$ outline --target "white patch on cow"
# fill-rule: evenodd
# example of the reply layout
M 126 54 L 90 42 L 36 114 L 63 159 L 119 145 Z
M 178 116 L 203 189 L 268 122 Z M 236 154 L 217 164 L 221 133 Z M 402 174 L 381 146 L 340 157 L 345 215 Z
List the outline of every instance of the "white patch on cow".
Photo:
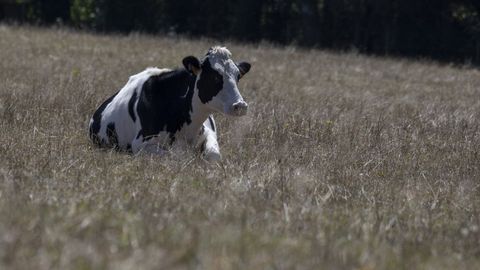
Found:
M 203 131 L 200 135 L 199 140 L 198 138 L 198 143 L 203 144 L 204 149 L 203 152 L 203 157 L 208 161 L 217 161 L 221 159 L 220 149 L 218 144 L 216 131 L 214 126 L 212 127 L 208 118 L 203 124 Z M 213 125 L 215 125 L 212 115 L 212 121 Z M 202 147 L 199 144 L 198 147 Z

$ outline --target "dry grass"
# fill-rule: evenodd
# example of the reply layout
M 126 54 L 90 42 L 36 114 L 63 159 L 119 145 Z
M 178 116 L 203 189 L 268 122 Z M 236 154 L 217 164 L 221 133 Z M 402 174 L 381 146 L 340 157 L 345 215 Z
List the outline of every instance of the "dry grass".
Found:
M 124 84 L 129 76 L 149 66 L 179 66 L 183 57 L 190 54 L 201 56 L 215 41 L 152 37 L 140 35 L 122 36 L 100 36 L 61 30 L 0 26 L 0 268 L 31 269 L 319 269 L 480 269 L 480 71 L 397 59 L 385 59 L 274 47 L 268 45 L 248 46 L 226 43 L 236 58 L 252 61 L 253 69 L 240 84 L 243 95 L 252 108 L 246 118 L 234 119 L 217 116 L 223 159 L 219 164 L 206 164 L 191 151 L 175 150 L 167 157 L 135 157 L 93 147 L 87 139 L 87 121 L 99 104 Z

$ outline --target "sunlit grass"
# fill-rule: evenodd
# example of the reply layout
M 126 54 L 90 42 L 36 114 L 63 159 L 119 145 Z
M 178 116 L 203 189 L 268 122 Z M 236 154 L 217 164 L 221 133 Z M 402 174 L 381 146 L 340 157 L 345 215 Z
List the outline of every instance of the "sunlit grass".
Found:
M 155 37 L 136 34 L 128 36 L 102 36 L 63 30 L 0 26 L 0 268 L 31 269 L 156 269 L 160 268 L 251 269 L 480 269 L 480 72 L 474 69 L 397 59 L 371 58 L 350 53 L 340 54 L 261 45 L 240 45 L 224 41 L 236 59 L 252 62 L 252 69 L 240 83 L 241 93 L 252 109 L 245 118 L 234 119 L 216 115 L 223 162 L 208 164 L 189 149 L 175 149 L 166 157 L 134 156 L 94 147 L 87 138 L 87 121 L 101 102 L 122 87 L 130 76 L 149 66 L 168 67 L 180 66 L 182 57 L 190 55 L 200 56 L 219 41 Z

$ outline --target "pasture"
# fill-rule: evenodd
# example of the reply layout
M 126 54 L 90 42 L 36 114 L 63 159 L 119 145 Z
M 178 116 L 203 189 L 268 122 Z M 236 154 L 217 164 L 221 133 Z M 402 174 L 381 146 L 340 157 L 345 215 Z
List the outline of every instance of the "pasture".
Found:
M 268 44 L 246 45 L 227 42 L 141 35 L 97 35 L 62 29 L 43 29 L 0 25 L 0 269 L 404 269 L 480 269 L 480 73 L 477 69 L 420 61 L 362 56 L 354 53 L 337 53 L 276 47 Z M 227 45 L 236 60 L 250 61 L 253 69 L 238 83 L 242 95 L 250 106 L 247 116 L 239 118 L 216 117 L 223 161 L 207 164 L 195 151 L 175 147 L 164 157 L 131 155 L 97 148 L 88 139 L 87 122 L 99 104 L 122 87 L 130 76 L 150 66 L 180 67 L 182 58 L 188 55 L 202 56 L 214 44 Z

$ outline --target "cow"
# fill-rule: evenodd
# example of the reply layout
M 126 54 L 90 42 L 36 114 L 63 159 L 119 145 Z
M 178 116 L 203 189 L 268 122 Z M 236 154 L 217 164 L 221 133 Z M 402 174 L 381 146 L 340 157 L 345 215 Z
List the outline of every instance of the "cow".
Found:
M 219 160 L 221 156 L 217 139 L 217 130 L 212 113 L 217 112 L 230 116 L 242 116 L 247 113 L 248 105 L 241 96 L 238 87 L 239 80 L 250 70 L 251 66 L 248 62 L 235 63 L 231 58 L 231 52 L 225 47 L 216 46 L 209 49 L 204 58 L 200 60 L 194 56 L 187 56 L 182 60 L 183 68 L 171 69 L 149 68 L 131 77 L 122 89 L 102 103 L 92 116 L 89 125 L 89 136 L 93 143 L 101 147 L 109 147 L 130 152 L 134 154 L 143 153 L 164 154 L 173 143 L 181 141 L 200 149 L 203 157 L 210 161 Z

